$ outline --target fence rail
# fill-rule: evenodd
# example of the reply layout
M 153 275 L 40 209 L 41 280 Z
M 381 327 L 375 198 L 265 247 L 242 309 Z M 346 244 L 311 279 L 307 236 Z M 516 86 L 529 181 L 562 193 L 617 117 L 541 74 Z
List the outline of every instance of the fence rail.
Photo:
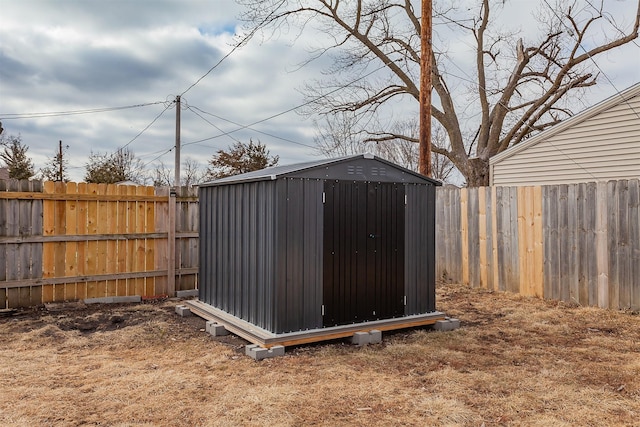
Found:
M 198 238 L 197 198 L 194 189 L 181 188 L 176 195 L 165 188 L 98 184 L 0 180 L 0 307 L 14 307 L 34 305 L 48 302 L 112 296 L 173 294 L 177 290 L 193 289 L 197 286 Z
M 640 247 L 639 180 L 622 180 L 605 183 L 589 183 L 535 187 L 496 187 L 465 189 L 444 186 L 437 193 L 437 274 L 444 279 L 489 289 L 509 291 L 587 305 L 621 309 L 640 309 Z

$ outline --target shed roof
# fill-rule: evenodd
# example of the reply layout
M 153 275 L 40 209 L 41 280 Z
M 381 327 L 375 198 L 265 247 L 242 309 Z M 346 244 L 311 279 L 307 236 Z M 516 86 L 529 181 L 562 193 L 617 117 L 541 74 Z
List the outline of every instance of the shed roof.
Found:
M 630 99 L 640 95 L 640 82 L 623 91 L 619 92 L 595 105 L 557 124 L 525 141 L 510 148 L 490 158 L 490 165 L 496 164 L 548 139 L 555 135 L 581 123 L 590 118 L 620 104 L 625 103 Z
M 219 179 L 198 185 L 201 187 L 223 185 L 259 181 L 274 180 L 303 172 L 309 172 L 315 170 L 323 169 L 329 166 L 352 162 L 363 159 L 375 160 L 406 174 L 425 183 L 430 183 L 434 185 L 442 185 L 440 181 L 426 177 L 420 174 L 373 155 L 371 154 L 360 154 L 337 158 L 323 159 L 322 160 L 285 165 L 266 168 L 260 170 L 232 176 Z

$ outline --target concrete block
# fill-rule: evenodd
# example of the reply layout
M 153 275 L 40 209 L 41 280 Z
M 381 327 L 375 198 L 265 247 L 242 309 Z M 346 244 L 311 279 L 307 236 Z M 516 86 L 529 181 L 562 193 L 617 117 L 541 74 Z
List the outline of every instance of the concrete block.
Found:
M 447 318 L 444 320 L 438 320 L 434 325 L 434 329 L 438 331 L 451 331 L 459 328 L 460 326 L 460 321 L 457 319 L 453 319 Z
M 192 289 L 194 290 L 185 290 L 177 291 L 176 293 L 176 297 L 181 298 L 185 298 L 198 297 L 199 293 L 200 292 L 196 289 Z
M 229 333 L 224 326 L 213 321 L 207 321 L 205 330 L 213 336 L 222 336 L 229 335 Z
M 351 343 L 355 345 L 361 346 L 366 345 L 370 342 L 370 334 L 367 332 L 355 332 L 353 336 L 351 338 Z
M 361 346 L 369 344 L 374 344 L 382 342 L 382 332 L 378 330 L 372 330 L 368 332 L 355 332 L 351 339 L 351 343 L 355 345 Z
M 373 330 L 369 332 L 370 337 L 369 338 L 369 342 L 373 344 L 380 343 L 382 342 L 382 332 L 378 330 Z
M 285 347 L 281 345 L 277 345 L 270 348 L 269 350 L 273 356 L 271 357 L 284 356 L 285 354 Z
M 183 305 L 177 305 L 175 308 L 175 312 L 182 317 L 185 317 L 193 315 L 192 314 L 190 310 L 187 306 Z
M 247 356 L 251 356 L 251 354 L 256 348 L 260 348 L 261 347 L 255 344 L 250 344 L 245 346 L 245 355 Z
M 253 358 L 254 360 L 259 361 L 268 358 L 272 358 L 280 356 L 284 356 L 285 352 L 285 347 L 280 345 L 273 347 L 269 349 L 261 347 L 258 345 L 253 344 L 245 346 L 245 355 Z
M 214 321 L 206 321 L 205 326 L 205 331 L 208 333 L 212 333 L 212 330 L 214 326 L 218 324 Z
M 254 348 L 250 353 L 249 356 L 253 358 L 254 360 L 259 361 L 264 359 L 267 358 L 269 350 L 265 348 L 260 347 L 256 347 L 258 348 Z
M 444 319 L 446 320 L 438 320 L 434 325 L 434 330 L 441 331 L 449 331 L 451 326 L 449 320 Z

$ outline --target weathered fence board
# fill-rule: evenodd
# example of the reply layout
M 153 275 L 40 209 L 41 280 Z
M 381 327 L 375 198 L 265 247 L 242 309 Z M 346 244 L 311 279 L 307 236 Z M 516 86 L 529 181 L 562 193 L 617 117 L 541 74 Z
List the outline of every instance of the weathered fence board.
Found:
M 437 272 L 443 278 L 489 289 L 503 290 L 565 301 L 573 303 L 620 309 L 640 309 L 640 219 L 639 214 L 640 180 L 624 180 L 605 183 L 588 183 L 535 187 L 502 187 L 467 189 L 444 188 L 437 191 L 437 217 L 436 238 L 438 243 Z M 462 216 L 452 215 L 459 210 Z
M 519 264 L 520 254 L 518 244 L 519 231 L 518 228 L 518 217 L 517 192 L 518 188 L 510 187 L 508 190 L 508 209 L 505 220 L 510 225 L 510 230 L 509 234 L 511 251 L 506 255 L 511 255 L 505 262 L 507 269 L 507 273 L 508 281 L 505 285 L 508 290 L 516 293 L 520 291 L 520 262 Z
M 438 189 L 436 195 L 436 218 L 442 218 L 442 221 L 436 220 L 436 268 L 438 276 L 452 282 L 462 282 L 462 273 L 460 255 L 462 251 L 461 209 L 461 191 L 454 187 L 446 186 Z
M 608 227 L 607 244 L 607 250 L 609 254 L 608 259 L 608 285 L 609 307 L 615 307 L 619 301 L 618 252 L 618 233 L 620 232 L 619 215 L 617 211 L 618 203 L 618 191 L 621 189 L 617 182 L 609 182 L 607 186 L 608 213 L 607 218 Z
M 42 286 L 31 286 L 2 288 L 2 284 L 31 279 L 41 277 L 42 243 L 38 242 L 22 242 L 22 238 L 42 235 L 42 200 L 22 200 L 2 197 L 0 201 L 0 308 L 35 305 L 40 303 L 42 296 Z M 39 192 L 43 189 L 41 183 L 33 181 L 0 180 L 0 193 L 7 194 L 14 192 Z
M 629 220 L 630 264 L 631 307 L 635 308 L 640 307 L 640 180 L 629 181 Z
M 485 191 L 488 190 L 483 187 L 478 189 L 478 236 L 479 276 L 479 280 L 478 285 L 487 288 L 491 288 L 489 282 L 491 263 L 489 256 L 491 252 L 491 240 L 488 238 L 487 229 L 491 230 L 487 214 L 487 197 L 490 201 L 490 192 Z
M 182 187 L 177 197 L 176 212 L 175 216 L 176 220 L 176 242 L 175 267 L 178 272 L 177 290 L 194 289 L 197 285 L 196 281 L 197 277 L 195 273 L 198 268 L 198 259 L 199 255 L 198 244 L 199 237 L 198 233 L 199 221 L 198 223 L 199 208 L 196 188 Z
M 469 232 L 468 228 L 469 218 L 468 211 L 469 213 L 468 204 L 468 189 L 462 189 L 460 193 L 460 208 L 459 212 L 460 218 L 460 225 L 462 260 L 462 281 L 469 284 L 469 267 L 470 263 L 469 256 Z
M 638 259 L 637 252 L 640 248 L 637 235 L 638 221 L 638 181 L 621 180 L 616 182 L 610 182 L 607 188 L 608 192 L 608 202 L 610 207 L 608 215 L 608 241 L 609 263 L 608 267 L 609 275 L 609 307 L 638 307 L 638 302 L 635 296 L 638 292 L 637 279 L 634 274 L 637 270 Z
M 481 244 L 480 237 L 480 224 L 479 211 L 478 188 L 473 188 L 467 190 L 468 198 L 466 214 L 468 218 L 468 234 L 467 238 L 469 255 L 469 269 L 469 282 L 479 286 L 481 282 L 480 273 L 480 248 Z M 469 212 L 475 212 L 477 215 L 469 215 Z

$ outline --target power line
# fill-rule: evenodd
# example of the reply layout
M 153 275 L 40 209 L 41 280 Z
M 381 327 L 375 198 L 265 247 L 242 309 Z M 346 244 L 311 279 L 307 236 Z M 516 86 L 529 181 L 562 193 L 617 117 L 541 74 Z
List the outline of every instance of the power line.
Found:
M 165 108 L 146 126 L 137 134 L 130 140 L 125 144 L 114 151 L 114 154 L 126 148 L 145 132 L 175 103 L 173 102 L 164 101 L 162 102 L 158 102 L 154 104 L 164 104 Z M 174 148 L 172 147 L 169 151 L 170 151 Z M 167 154 L 163 153 L 162 155 Z
M 204 74 L 185 90 L 179 95 L 182 96 L 185 94 L 199 83 L 223 62 L 237 50 L 241 47 L 245 45 L 254 34 L 261 28 L 264 23 L 268 21 L 275 12 L 274 10 L 258 25 L 257 25 L 239 42 L 233 47 L 233 49 L 224 56 Z
M 241 45 L 236 45 L 234 48 L 223 57 L 212 67 L 203 75 L 185 90 L 182 92 L 180 96 L 184 95 L 185 94 L 194 87 L 208 75 L 216 68 L 226 59 L 237 50 L 240 46 Z
M 240 127 L 245 128 L 240 124 L 234 121 L 227 119 L 206 111 L 194 106 L 189 106 L 188 110 L 190 110 L 197 115 L 223 133 L 218 136 L 228 136 L 237 142 L 241 142 L 239 140 L 231 136 L 230 133 L 238 131 L 238 129 L 234 130 L 230 132 L 225 132 L 221 129 L 204 118 L 194 110 L 197 110 L 203 113 Z M 261 134 L 277 139 L 310 148 L 315 149 L 316 147 L 296 141 L 286 138 L 255 129 L 249 126 L 245 127 L 257 133 Z M 199 142 L 195 141 L 184 145 L 198 144 Z
M 224 133 L 224 131 L 219 127 L 210 121 L 208 120 L 196 111 L 194 110 L 197 110 L 205 114 L 207 114 L 222 120 L 238 125 L 240 124 L 238 124 L 215 115 L 211 113 L 205 111 L 193 106 L 186 106 L 188 107 L 186 108 L 199 117 L 204 121 L 219 131 Z M 234 141 L 239 143 L 241 141 L 231 135 L 227 135 Z
M 175 146 L 172 146 L 172 147 L 166 150 L 165 150 L 159 155 L 154 158 L 148 162 L 144 163 L 142 167 L 145 168 L 150 164 L 152 163 L 161 157 L 169 153 L 174 150 Z
M 222 133 L 221 134 L 183 144 L 181 145 L 185 146 L 199 143 L 231 134 L 238 131 L 249 128 L 256 125 L 273 119 L 306 106 L 341 90 L 343 90 L 349 87 L 355 83 L 366 78 L 375 73 L 387 67 L 390 62 L 389 62 L 376 69 L 330 91 L 301 104 L 286 110 L 270 116 L 247 125 L 235 124 L 239 127 L 230 131 Z M 307 147 L 316 148 L 306 144 L 293 142 Z
M 132 143 L 151 127 L 173 104 L 173 102 L 161 101 L 130 105 L 126 106 L 108 107 L 79 110 L 74 110 L 54 112 L 24 113 L 12 113 L 0 114 L 0 119 L 3 120 L 53 117 L 75 115 L 101 113 L 129 109 L 137 108 L 155 105 L 164 104 L 165 107 L 154 119 L 129 141 L 121 147 L 116 150 L 116 152 L 127 147 Z M 154 159 L 150 163 L 168 152 L 172 151 L 174 147 L 170 148 L 170 149 Z M 78 169 L 83 167 L 81 166 L 76 166 L 68 168 L 72 169 Z
M 144 158 L 155 156 L 159 153 L 163 153 L 160 155 L 163 155 L 172 150 L 173 150 L 173 145 L 171 148 L 167 149 L 168 148 L 163 148 L 163 149 L 148 153 L 142 154 L 137 155 L 137 157 L 141 159 Z
M 171 107 L 172 103 L 167 103 L 167 104 L 164 109 L 141 131 L 128 142 L 117 150 L 116 151 L 122 150 L 128 146 L 133 142 L 147 130 L 169 109 Z
M 599 13 L 608 21 L 611 26 L 619 32 L 622 36 L 626 36 L 626 33 L 620 28 L 617 25 L 612 18 L 610 18 L 605 14 L 603 13 L 597 8 L 588 0 L 585 0 L 589 6 Z M 635 46 L 640 48 L 640 46 L 635 40 L 631 40 L 631 41 Z
M 149 106 L 153 105 L 164 104 L 163 100 L 154 102 L 130 105 L 126 106 L 108 107 L 96 108 L 80 110 L 76 110 L 53 112 L 22 113 L 0 113 L 0 120 L 10 120 L 34 118 L 56 117 L 72 115 L 90 114 L 108 112 Z

